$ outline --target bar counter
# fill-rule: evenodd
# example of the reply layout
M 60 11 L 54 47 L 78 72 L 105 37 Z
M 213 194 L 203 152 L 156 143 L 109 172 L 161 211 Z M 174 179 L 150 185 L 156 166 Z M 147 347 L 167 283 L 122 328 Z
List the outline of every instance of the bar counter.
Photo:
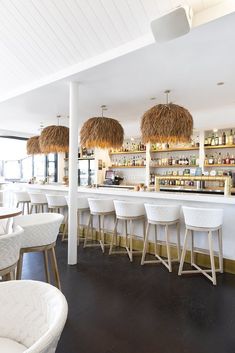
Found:
M 152 191 L 137 191 L 120 188 L 104 187 L 93 188 L 85 187 L 78 187 L 78 196 L 85 197 L 92 197 L 127 200 L 127 201 L 148 203 L 185 205 L 193 207 L 218 208 L 223 208 L 224 212 L 223 237 L 223 246 L 224 258 L 228 259 L 235 260 L 235 232 L 234 228 L 235 208 L 235 196 L 213 195 L 178 192 L 172 192 L 162 191 L 158 192 Z M 42 185 L 36 184 L 19 184 L 23 186 L 29 191 L 37 190 L 45 193 L 56 194 L 68 194 L 68 187 L 61 184 Z M 195 236 L 195 246 L 200 249 L 207 249 L 207 236 Z M 181 244 L 182 244 L 184 233 L 184 225 L 183 214 L 181 214 Z M 135 231 L 137 235 L 142 236 L 142 226 L 137 225 Z M 104 227 L 113 230 L 113 219 Z M 217 243 L 215 243 L 215 247 L 217 248 Z M 161 239 L 161 233 L 159 238 Z

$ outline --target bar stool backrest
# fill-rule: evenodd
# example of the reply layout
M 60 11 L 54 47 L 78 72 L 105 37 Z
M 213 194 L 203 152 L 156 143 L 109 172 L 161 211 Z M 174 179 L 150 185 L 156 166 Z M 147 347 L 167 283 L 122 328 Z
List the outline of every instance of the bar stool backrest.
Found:
M 32 204 L 47 204 L 47 199 L 45 194 L 41 193 L 29 193 L 30 199 Z
M 25 230 L 21 237 L 21 247 L 24 248 L 49 245 L 56 241 L 59 231 L 59 229 L 64 217 L 63 215 L 56 213 L 39 213 L 37 214 L 33 214 L 15 217 L 14 222 L 17 225 L 21 226 Z
M 180 215 L 180 206 L 176 205 L 162 205 L 148 204 L 144 204 L 147 215 L 148 220 L 156 222 L 171 222 L 176 221 L 179 219 Z
M 3 235 L 0 236 L 0 271 L 8 267 L 12 266 L 18 261 L 21 243 L 21 237 L 23 233 L 23 229 L 19 226 L 17 226 L 14 232 L 9 234 Z
M 223 220 L 223 209 L 217 209 L 201 208 L 197 208 L 182 206 L 184 207 L 182 207 L 186 225 L 187 226 L 202 228 L 216 228 L 222 226 Z
M 14 191 L 14 194 L 16 202 L 30 202 L 30 197 L 27 191 Z
M 58 195 L 46 194 L 46 198 L 48 203 L 48 207 L 50 208 L 63 207 L 67 206 L 67 202 L 66 201 L 65 196 L 61 195 Z
M 89 208 L 90 206 L 90 212 L 93 213 L 103 213 L 114 212 L 114 205 L 113 200 L 107 199 L 98 199 L 88 198 Z
M 134 217 L 138 217 L 145 216 L 145 211 L 144 204 L 136 202 L 130 202 L 118 200 L 114 200 L 115 211 L 118 218 L 119 217 L 130 217 L 128 218 Z
M 85 209 L 89 209 L 89 205 L 88 200 L 86 197 L 77 197 L 77 209 L 80 210 Z M 69 200 L 68 196 L 65 196 L 65 198 L 68 205 Z

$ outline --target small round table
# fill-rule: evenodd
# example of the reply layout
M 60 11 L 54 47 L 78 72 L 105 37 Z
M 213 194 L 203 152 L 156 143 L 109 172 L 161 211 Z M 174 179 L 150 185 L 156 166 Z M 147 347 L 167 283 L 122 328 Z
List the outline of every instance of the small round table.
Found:
M 8 219 L 7 220 L 7 222 L 5 226 L 3 226 L 4 231 L 8 233 L 10 228 L 10 224 L 11 218 L 13 218 L 22 214 L 22 210 L 19 208 L 1 207 L 0 208 L 0 220 Z

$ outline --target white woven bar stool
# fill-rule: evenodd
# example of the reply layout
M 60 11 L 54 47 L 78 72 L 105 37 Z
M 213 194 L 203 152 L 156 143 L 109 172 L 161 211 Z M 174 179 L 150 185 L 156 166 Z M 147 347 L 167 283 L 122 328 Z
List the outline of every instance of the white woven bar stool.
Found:
M 25 214 L 25 206 L 27 207 L 27 211 L 28 215 L 30 212 L 29 208 L 30 202 L 30 198 L 28 192 L 24 191 L 15 191 L 14 194 L 17 209 L 19 207 L 23 208 L 22 209 L 22 213 Z
M 111 215 L 115 216 L 115 211 L 114 207 L 113 200 L 107 199 L 96 199 L 88 198 L 88 200 L 90 211 L 90 215 L 88 223 L 87 230 L 84 241 L 84 248 L 87 247 L 100 246 L 103 252 L 105 251 L 105 246 L 109 245 L 105 243 L 104 226 L 105 217 Z M 86 243 L 90 240 L 91 242 L 93 239 L 93 220 L 94 216 L 98 216 L 98 229 L 97 227 L 99 238 L 99 244 L 90 243 L 88 244 Z M 90 229 L 91 231 L 91 238 L 89 235 Z
M 46 197 L 48 205 L 48 211 L 53 213 L 54 212 L 63 214 L 64 218 L 63 225 L 64 223 L 64 226 L 62 234 L 62 241 L 64 241 L 66 237 L 67 228 L 66 225 L 68 221 L 68 207 L 67 202 L 65 196 L 61 195 L 46 194 Z
M 23 229 L 21 227 L 17 226 L 14 231 L 14 232 L 9 234 L 3 235 L 0 236 L 0 275 L 3 279 L 7 280 L 11 279 L 11 280 L 15 279 L 15 272 L 19 258 L 20 252 L 21 241 L 21 237 L 23 233 Z
M 23 262 L 23 257 L 25 253 L 36 252 L 42 252 L 44 256 L 44 262 L 46 278 L 48 283 L 50 283 L 50 278 L 48 256 L 49 251 L 51 255 L 52 268 L 55 276 L 55 281 L 58 288 L 61 289 L 59 274 L 55 252 L 56 241 L 59 231 L 59 229 L 63 219 L 63 215 L 54 213 L 40 213 L 38 214 L 34 214 L 16 217 L 14 220 L 15 224 L 20 226 L 23 228 L 24 232 L 21 237 L 21 245 L 20 256 L 17 268 L 17 279 L 21 279 L 22 270 Z
M 59 339 L 67 318 L 68 308 L 67 302 L 63 294 L 55 287 L 45 283 L 37 281 L 25 280 L 20 281 L 13 281 L 5 282 L 0 284 L 0 353 L 55 353 Z
M 179 225 L 180 211 L 180 207 L 176 205 L 163 205 L 145 204 L 145 208 L 147 215 L 148 222 L 147 225 L 143 251 L 142 255 L 141 264 L 142 265 L 150 263 L 161 263 L 172 273 L 172 261 L 180 261 L 180 240 Z M 155 256 L 158 260 L 145 260 L 148 244 L 150 229 L 151 225 L 154 225 L 155 235 L 154 242 Z M 172 226 L 176 228 L 177 240 L 176 244 L 178 257 L 176 260 L 171 258 L 170 244 L 171 246 L 170 240 L 169 227 Z M 161 257 L 157 250 L 157 244 L 165 244 L 167 252 L 167 260 Z M 160 226 L 164 226 L 165 241 L 159 241 L 157 235 L 157 231 Z
M 29 193 L 30 201 L 31 201 L 30 214 L 32 214 L 34 210 L 35 213 L 39 213 L 39 212 L 43 213 L 45 209 L 47 210 L 48 205 L 46 195 L 42 193 Z
M 143 221 L 143 238 L 144 240 L 145 228 L 145 212 L 144 205 L 141 203 L 128 202 L 124 201 L 114 200 L 114 203 L 116 215 L 116 220 L 113 234 L 112 236 L 109 254 L 127 254 L 131 262 L 133 261 L 133 254 L 143 253 L 140 251 L 134 251 L 133 248 L 134 228 L 134 221 Z M 116 240 L 116 246 L 118 246 L 117 241 L 118 234 L 117 232 L 118 224 L 120 220 L 123 222 L 125 234 L 125 251 L 117 250 L 113 251 L 114 239 Z M 128 234 L 128 223 L 130 228 L 129 235 Z M 120 236 L 119 238 L 119 244 L 120 242 Z
M 201 273 L 209 279 L 216 286 L 216 272 L 220 272 L 223 273 L 223 264 L 222 241 L 222 232 L 223 214 L 223 210 L 221 209 L 195 208 L 189 207 L 183 207 L 183 211 L 185 219 L 186 229 L 183 248 L 181 258 L 178 275 L 190 273 Z M 211 269 L 207 270 L 201 268 L 195 263 L 194 248 L 194 232 L 203 232 L 207 233 L 208 237 L 209 253 L 210 255 Z M 187 247 L 188 238 L 191 238 L 191 266 L 195 268 L 195 270 L 183 270 L 184 263 Z M 219 269 L 215 268 L 214 254 L 213 243 L 213 232 L 217 233 L 218 239 L 218 243 Z M 197 235 L 200 237 L 203 235 L 199 234 Z M 207 274 L 211 272 L 211 275 Z
M 85 213 L 89 213 L 90 211 L 88 200 L 87 198 L 83 197 L 78 197 L 77 200 L 77 230 L 78 242 L 78 246 L 80 240 L 84 240 L 85 238 L 80 236 L 81 221 L 80 221 L 83 214 Z M 66 235 L 68 232 L 68 222 L 66 222 Z M 65 196 L 68 206 L 69 206 L 68 200 L 68 196 Z M 65 240 L 65 237 L 64 239 L 61 240 Z

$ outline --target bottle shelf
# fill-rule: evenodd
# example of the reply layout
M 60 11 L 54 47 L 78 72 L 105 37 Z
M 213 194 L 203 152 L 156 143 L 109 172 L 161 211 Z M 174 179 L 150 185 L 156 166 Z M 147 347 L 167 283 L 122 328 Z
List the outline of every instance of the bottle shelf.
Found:
M 92 157 L 86 157 L 88 158 L 82 157 L 84 158 L 76 158 L 79 160 L 93 160 L 96 158 Z M 65 161 L 68 161 L 70 159 L 68 158 L 64 158 Z
M 152 150 L 149 152 L 153 153 L 168 152 L 186 151 L 195 151 L 199 150 L 199 147 L 179 147 L 177 148 L 172 148 L 164 149 Z
M 231 167 L 235 168 L 235 164 L 205 164 L 204 167 L 230 167 L 231 169 Z
M 183 168 L 187 169 L 188 168 L 193 168 L 193 167 L 195 168 L 199 166 L 197 165 L 170 165 L 152 166 L 150 164 L 150 168 L 163 168 L 161 169 L 168 168 Z
M 231 148 L 235 148 L 235 144 L 231 145 L 224 145 L 210 146 L 204 146 L 205 149 L 218 149 Z
M 126 168 L 146 168 L 146 166 L 116 166 L 114 165 L 109 168 L 115 169 Z
M 146 150 L 142 151 L 127 151 L 113 152 L 108 153 L 111 155 L 129 154 L 137 154 L 146 153 Z

